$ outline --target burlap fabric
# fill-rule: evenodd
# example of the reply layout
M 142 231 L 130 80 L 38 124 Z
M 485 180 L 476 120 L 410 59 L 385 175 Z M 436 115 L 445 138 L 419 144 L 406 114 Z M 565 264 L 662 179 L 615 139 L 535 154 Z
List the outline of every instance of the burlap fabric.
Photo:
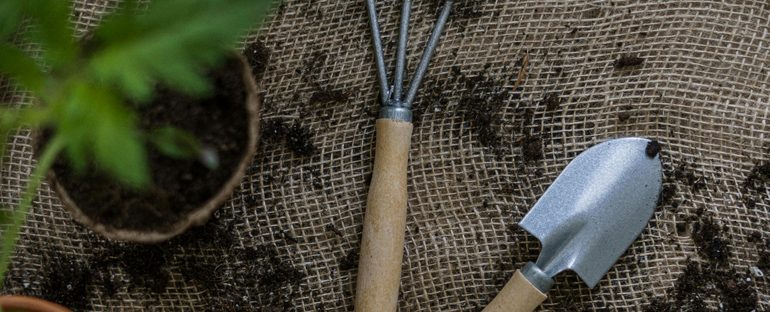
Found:
M 757 312 L 770 309 L 769 281 L 760 258 L 770 237 L 770 204 L 762 165 L 768 162 L 770 66 L 770 6 L 764 1 L 654 1 L 543 1 L 461 0 L 447 27 L 416 104 L 417 110 L 409 170 L 409 209 L 400 299 L 400 311 L 476 311 L 488 303 L 516 268 L 537 257 L 540 244 L 515 226 L 567 163 L 583 149 L 608 139 L 625 136 L 646 136 L 662 142 L 667 191 L 649 226 L 594 290 L 586 288 L 574 274 L 561 275 L 541 311 L 640 311 L 653 302 L 676 302 L 678 280 L 691 262 L 710 266 L 709 245 L 697 237 L 706 221 L 717 225 L 717 245 L 730 247 L 721 268 L 732 268 L 751 294 L 757 293 Z M 356 277 L 355 262 L 373 156 L 374 125 L 378 92 L 363 0 L 287 0 L 245 44 L 260 40 L 271 52 L 264 78 L 264 121 L 279 120 L 307 127 L 316 151 L 303 156 L 287 147 L 286 139 L 265 137 L 244 182 L 213 220 L 234 238 L 230 250 L 204 240 L 162 245 L 163 271 L 170 281 L 158 288 L 135 286 L 135 278 L 119 266 L 112 266 L 87 285 L 85 310 L 180 310 L 351 311 Z M 113 246 L 72 221 L 51 189 L 44 185 L 28 218 L 4 292 L 39 294 L 44 290 L 52 257 L 85 264 Z M 15 205 L 34 164 L 28 134 L 20 133 L 9 142 L 10 152 L 0 174 L 0 205 Z M 415 1 L 409 52 L 410 68 L 415 67 L 440 5 L 434 0 Z M 95 26 L 116 2 L 77 0 L 72 20 L 80 32 Z M 388 64 L 392 68 L 400 1 L 378 1 Z M 202 263 L 214 268 L 218 283 L 210 286 L 189 276 Z M 28 102 L 30 98 L 5 82 L 2 101 Z M 707 308 L 715 310 L 725 306 L 725 296 L 703 294 Z M 253 284 L 236 282 L 248 263 L 258 278 Z M 251 258 L 233 255 L 233 249 L 264 251 Z M 641 57 L 628 66 L 615 61 L 625 55 Z M 281 263 L 278 272 L 261 269 Z M 278 274 L 289 278 L 272 282 Z

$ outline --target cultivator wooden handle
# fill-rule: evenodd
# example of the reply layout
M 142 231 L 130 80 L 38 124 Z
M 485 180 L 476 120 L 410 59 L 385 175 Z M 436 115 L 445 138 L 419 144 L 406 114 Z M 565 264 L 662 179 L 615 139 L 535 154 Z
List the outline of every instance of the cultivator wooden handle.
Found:
M 511 279 L 489 305 L 484 308 L 483 312 L 530 312 L 535 310 L 547 297 L 524 276 L 518 269 Z
M 386 119 L 378 119 L 376 123 L 376 141 L 375 158 L 364 221 L 355 303 L 355 311 L 396 311 L 399 290 L 405 233 L 407 205 L 407 164 L 413 126 L 408 122 Z
M 404 73 L 406 66 L 406 48 L 411 7 L 411 0 L 403 0 L 402 12 L 393 84 L 389 86 L 385 67 L 380 32 L 374 0 L 365 0 L 370 21 L 378 80 L 380 87 L 381 105 L 378 119 L 376 123 L 376 144 L 374 168 L 367 201 L 361 245 L 355 303 L 355 311 L 360 312 L 380 311 L 391 312 L 397 309 L 406 222 L 407 196 L 407 165 L 413 127 L 411 107 L 452 8 L 453 0 L 446 0 L 421 59 L 407 89 L 404 88 Z

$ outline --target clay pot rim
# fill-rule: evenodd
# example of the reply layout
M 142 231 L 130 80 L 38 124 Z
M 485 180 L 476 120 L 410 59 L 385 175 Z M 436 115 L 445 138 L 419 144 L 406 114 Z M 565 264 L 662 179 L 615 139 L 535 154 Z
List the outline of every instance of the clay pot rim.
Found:
M 242 74 L 248 96 L 245 103 L 248 114 L 249 133 L 247 149 L 230 178 L 226 181 L 215 195 L 210 198 L 202 205 L 192 210 L 172 225 L 164 227 L 164 231 L 150 230 L 139 230 L 119 229 L 97 222 L 85 214 L 71 197 L 65 188 L 59 183 L 53 170 L 49 170 L 47 174 L 47 180 L 55 190 L 73 219 L 109 239 L 142 243 L 157 243 L 165 241 L 183 233 L 191 227 L 205 224 L 214 212 L 228 200 L 245 175 L 245 171 L 251 162 L 255 153 L 260 132 L 260 113 L 261 99 L 259 95 L 259 88 L 252 74 L 246 59 L 238 52 L 233 56 L 241 62 Z
M 35 297 L 16 295 L 0 295 L 0 306 L 4 309 L 17 309 L 32 312 L 71 312 L 71 310 L 61 305 Z

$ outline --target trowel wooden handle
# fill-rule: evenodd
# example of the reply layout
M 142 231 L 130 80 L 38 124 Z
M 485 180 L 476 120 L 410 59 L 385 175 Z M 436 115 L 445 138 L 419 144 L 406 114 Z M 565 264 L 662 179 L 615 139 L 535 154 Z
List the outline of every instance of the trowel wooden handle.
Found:
M 523 276 L 521 271 L 517 270 L 509 282 L 504 287 L 488 306 L 484 308 L 483 312 L 530 312 L 535 310 L 547 297 Z
M 407 163 L 413 127 L 411 123 L 387 119 L 378 119 L 376 123 L 376 141 L 375 158 L 371 183 L 368 196 L 364 222 L 356 290 L 355 311 L 359 312 L 382 311 L 396 311 L 399 289 L 405 232 L 407 197 Z

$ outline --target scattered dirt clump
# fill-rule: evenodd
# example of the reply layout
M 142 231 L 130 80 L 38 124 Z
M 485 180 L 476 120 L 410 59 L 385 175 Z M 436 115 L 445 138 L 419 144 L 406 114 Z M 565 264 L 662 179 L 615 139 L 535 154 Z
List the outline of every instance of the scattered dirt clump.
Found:
M 322 51 L 314 51 L 310 57 L 304 61 L 302 68 L 298 69 L 297 73 L 301 75 L 303 80 L 310 83 L 316 84 L 320 80 L 321 76 L 321 72 L 324 66 L 327 59 L 327 54 Z
M 262 134 L 265 141 L 277 143 L 285 140 L 287 146 L 291 151 L 300 156 L 310 156 L 316 153 L 318 149 L 312 142 L 312 138 L 314 134 L 310 128 L 300 124 L 297 120 L 289 126 L 284 119 L 277 118 L 264 121 L 262 128 Z
M 354 269 L 358 267 L 359 256 L 359 252 L 358 249 L 352 249 L 347 255 L 340 258 L 339 261 L 339 266 L 340 270 L 349 270 Z
M 674 172 L 674 178 L 689 186 L 693 192 L 699 191 L 707 187 L 706 181 L 704 177 L 700 177 L 695 174 L 694 164 L 686 162 L 680 164 Z
M 743 201 L 746 207 L 750 209 L 754 209 L 757 203 L 764 200 L 764 194 L 766 190 L 768 181 L 770 183 L 770 161 L 764 161 L 764 162 L 756 164 L 752 169 L 746 178 L 743 183 Z
M 745 180 L 743 184 L 744 188 L 760 192 L 766 188 L 766 184 L 770 179 L 770 160 L 760 164 L 755 165 Z
M 315 103 L 326 104 L 330 104 L 346 102 L 350 98 L 349 94 L 339 90 L 334 90 L 318 88 L 312 95 L 309 101 L 311 104 Z
M 268 68 L 269 61 L 271 52 L 269 48 L 261 41 L 255 41 L 247 46 L 245 50 L 244 49 L 244 54 L 248 61 L 251 67 L 252 73 L 256 80 L 260 80 Z
M 662 186 L 661 193 L 660 193 L 658 205 L 662 206 L 665 205 L 671 205 L 673 199 L 676 194 L 677 188 L 676 184 L 666 184 Z
M 692 312 L 709 311 L 705 302 L 706 298 L 719 301 L 720 311 L 756 311 L 758 298 L 751 281 L 746 274 L 741 274 L 732 269 L 717 269 L 712 266 L 707 266 L 694 262 L 689 262 L 684 272 L 676 281 L 672 296 L 667 300 L 655 297 L 644 311 L 651 312 L 678 312 L 683 311 Z
M 458 103 L 460 112 L 463 118 L 470 123 L 471 127 L 476 131 L 480 143 L 497 154 L 501 154 L 504 150 L 501 137 L 496 130 L 503 122 L 500 116 L 500 112 L 509 96 L 509 89 L 505 88 L 503 82 L 499 82 L 492 78 L 487 74 L 488 66 L 484 71 L 473 76 L 469 77 L 459 73 L 457 77 L 460 84 L 464 86 L 466 91 L 463 94 Z
M 700 254 L 708 260 L 716 262 L 716 263 L 725 264 L 730 257 L 731 249 L 729 245 L 728 240 L 722 237 L 722 228 L 716 224 L 714 222 L 710 217 L 699 221 L 693 224 L 693 230 L 692 237 L 695 243 L 697 244 Z
M 198 285 L 199 289 L 207 292 L 209 296 L 207 306 L 216 309 L 211 311 L 241 311 L 250 306 L 248 301 L 242 296 L 242 289 L 256 287 L 262 294 L 269 294 L 270 305 L 281 310 L 291 306 L 291 300 L 296 287 L 302 282 L 306 275 L 302 270 L 287 263 L 280 257 L 276 248 L 270 244 L 253 248 L 235 248 L 224 250 L 220 256 L 213 258 L 202 258 L 194 256 L 186 257 L 181 270 L 184 277 Z M 220 265 L 228 262 L 228 266 Z
M 765 273 L 765 274 L 770 275 L 770 240 L 768 240 L 764 247 L 760 252 L 760 256 L 756 266 Z
M 521 144 L 522 158 L 526 161 L 530 162 L 539 160 L 544 157 L 543 148 L 543 142 L 540 136 L 535 135 L 533 136 L 527 136 L 523 139 Z
M 86 263 L 65 255 L 55 255 L 44 260 L 45 276 L 41 286 L 41 298 L 60 304 L 74 310 L 86 310 L 89 305 L 89 296 L 88 287 L 92 280 L 92 273 L 90 265 Z
M 623 55 L 619 57 L 619 58 L 615 60 L 613 64 L 616 69 L 621 69 L 638 66 L 643 64 L 644 63 L 644 59 L 637 56 L 629 55 Z
M 552 112 L 558 110 L 561 104 L 561 100 L 558 94 L 552 93 L 546 93 L 541 101 L 541 105 L 545 107 L 546 111 Z
M 618 120 L 622 123 L 627 121 L 632 117 L 632 113 L 633 107 L 629 105 L 622 107 L 620 111 L 617 114 Z
M 462 1 L 456 1 L 453 7 L 449 18 L 453 20 L 455 19 L 460 20 L 465 20 L 482 17 L 484 13 L 482 9 L 483 5 L 489 0 L 464 0 Z M 437 13 L 444 7 L 446 0 L 434 0 L 431 6 L 432 10 Z
M 661 145 L 658 141 L 654 140 L 650 140 L 646 146 L 645 151 L 646 155 L 650 158 L 653 158 L 659 154 L 661 150 Z
M 162 293 L 168 285 L 170 280 L 170 273 L 166 266 L 167 262 L 167 250 L 159 245 L 138 245 L 124 246 L 116 245 L 107 250 L 101 257 L 95 260 L 97 269 L 107 269 L 116 265 L 121 268 L 129 275 L 131 283 L 128 287 L 141 287 L 149 290 L 155 293 Z
M 317 147 L 312 142 L 312 138 L 313 134 L 312 130 L 308 127 L 296 122 L 287 128 L 287 132 L 286 141 L 289 148 L 298 155 L 303 156 L 309 156 L 313 154 L 317 151 Z

